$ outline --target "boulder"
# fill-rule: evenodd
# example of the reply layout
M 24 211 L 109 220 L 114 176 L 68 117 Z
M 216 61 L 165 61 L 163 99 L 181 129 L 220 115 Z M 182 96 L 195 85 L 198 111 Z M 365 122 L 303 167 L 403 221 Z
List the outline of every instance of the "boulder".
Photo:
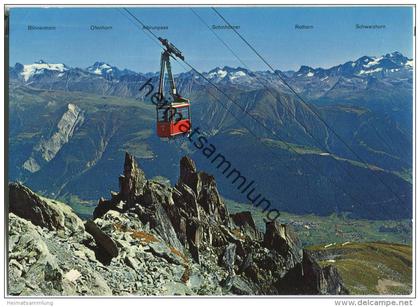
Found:
M 109 258 L 113 258 L 118 256 L 118 249 L 116 243 L 104 232 L 95 224 L 95 222 L 88 220 L 85 224 L 86 231 L 94 238 L 98 246 L 100 247 L 108 254 Z
M 167 260 L 168 262 L 180 265 L 185 265 L 185 262 L 181 255 L 183 255 L 177 250 L 173 248 L 172 249 L 170 248 L 165 244 L 161 242 L 152 242 L 148 244 L 153 254 L 159 257 L 161 257 Z

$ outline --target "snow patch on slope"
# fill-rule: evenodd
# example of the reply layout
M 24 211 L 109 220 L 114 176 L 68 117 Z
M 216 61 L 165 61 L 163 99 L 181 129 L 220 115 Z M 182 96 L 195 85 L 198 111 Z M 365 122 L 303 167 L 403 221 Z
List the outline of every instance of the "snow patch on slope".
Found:
M 220 69 L 215 72 L 210 73 L 208 76 L 211 78 L 215 77 L 224 78 L 228 73 L 227 71 Z
M 112 72 L 112 67 L 105 63 L 97 67 L 96 68 L 93 72 L 93 73 L 98 75 L 102 75 L 104 72 L 109 74 L 110 73 Z M 87 69 L 91 71 L 92 71 L 92 69 Z
M 42 74 L 45 70 L 57 71 L 62 73 L 67 70 L 69 69 L 67 68 L 66 68 L 64 64 L 51 64 L 40 61 L 40 62 L 32 64 L 27 65 L 23 65 L 23 70 L 21 74 L 26 82 L 27 81 L 33 76 L 38 74 Z
M 372 66 L 378 65 L 383 58 L 383 55 L 382 57 L 376 58 L 374 58 L 371 62 L 370 60 L 367 64 L 363 65 L 364 67 L 368 68 Z
M 384 69 L 382 68 L 375 68 L 377 69 L 366 70 L 362 70 L 358 73 L 361 75 L 362 74 L 370 74 L 382 71 Z
M 230 80 L 233 80 L 238 78 L 247 76 L 245 72 L 241 71 L 238 71 L 234 73 L 230 76 Z

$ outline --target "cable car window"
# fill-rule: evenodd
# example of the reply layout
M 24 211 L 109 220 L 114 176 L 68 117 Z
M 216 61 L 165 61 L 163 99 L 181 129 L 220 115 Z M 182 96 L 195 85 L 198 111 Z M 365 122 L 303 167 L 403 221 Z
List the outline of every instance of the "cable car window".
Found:
M 189 118 L 189 107 L 181 107 L 183 108 L 178 108 L 177 111 L 179 115 L 179 120 L 188 120 Z
M 169 112 L 168 113 L 167 108 L 159 108 L 161 109 L 157 109 L 157 121 L 160 122 L 167 122 L 168 120 L 167 121 L 168 116 L 167 116 Z

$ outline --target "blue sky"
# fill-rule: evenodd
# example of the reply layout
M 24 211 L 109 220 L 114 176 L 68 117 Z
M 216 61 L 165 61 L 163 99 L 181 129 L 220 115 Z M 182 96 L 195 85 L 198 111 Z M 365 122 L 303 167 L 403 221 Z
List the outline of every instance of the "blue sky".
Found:
M 317 67 L 329 67 L 367 55 L 377 56 L 395 51 L 398 51 L 409 57 L 413 57 L 413 9 L 408 7 L 270 7 L 219 8 L 219 10 L 231 24 L 239 26 L 238 30 L 274 67 L 282 70 L 297 69 L 302 65 Z M 116 66 L 142 72 L 157 71 L 159 67 L 160 48 L 141 30 L 130 21 L 127 14 L 117 8 L 12 8 L 10 15 L 10 65 L 19 62 L 25 64 L 42 59 L 51 63 L 63 63 L 75 67 L 87 67 L 97 61 L 103 61 Z M 146 24 L 152 26 L 167 26 L 167 30 L 153 31 L 159 36 L 167 38 L 182 50 L 187 60 L 199 70 L 207 71 L 217 66 L 242 66 L 214 35 L 193 13 L 189 8 L 138 8 L 130 7 L 130 11 Z M 235 51 L 249 67 L 255 70 L 267 70 L 267 66 L 230 30 L 215 30 Z M 226 25 L 211 9 L 201 7 L 194 10 L 211 26 Z M 28 31 L 28 25 L 39 26 L 56 26 L 56 31 Z M 385 25 L 385 29 L 356 29 L 356 24 L 373 25 Z M 112 30 L 91 30 L 91 25 L 102 26 L 112 26 Z M 311 30 L 295 30 L 295 24 L 314 26 Z M 178 72 L 184 69 L 174 62 L 174 70 Z

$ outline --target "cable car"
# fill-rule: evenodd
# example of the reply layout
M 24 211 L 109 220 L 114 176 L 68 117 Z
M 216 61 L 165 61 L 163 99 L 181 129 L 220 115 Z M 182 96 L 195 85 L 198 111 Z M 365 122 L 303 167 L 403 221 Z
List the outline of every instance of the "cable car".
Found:
M 159 39 L 166 49 L 161 54 L 160 75 L 159 80 L 158 95 L 161 99 L 161 102 L 156 104 L 157 120 L 157 135 L 162 138 L 172 138 L 179 135 L 191 133 L 191 124 L 190 103 L 189 99 L 184 98 L 179 95 L 177 91 L 171 68 L 170 58 L 175 56 L 184 61 L 184 57 L 180 51 L 172 44 L 167 40 L 159 37 Z M 168 103 L 164 98 L 163 91 L 164 93 L 165 70 L 167 70 L 173 101 Z
M 157 135 L 162 138 L 170 138 L 179 135 L 191 132 L 190 108 L 190 104 L 187 98 L 185 102 L 178 102 L 167 105 L 157 109 Z

